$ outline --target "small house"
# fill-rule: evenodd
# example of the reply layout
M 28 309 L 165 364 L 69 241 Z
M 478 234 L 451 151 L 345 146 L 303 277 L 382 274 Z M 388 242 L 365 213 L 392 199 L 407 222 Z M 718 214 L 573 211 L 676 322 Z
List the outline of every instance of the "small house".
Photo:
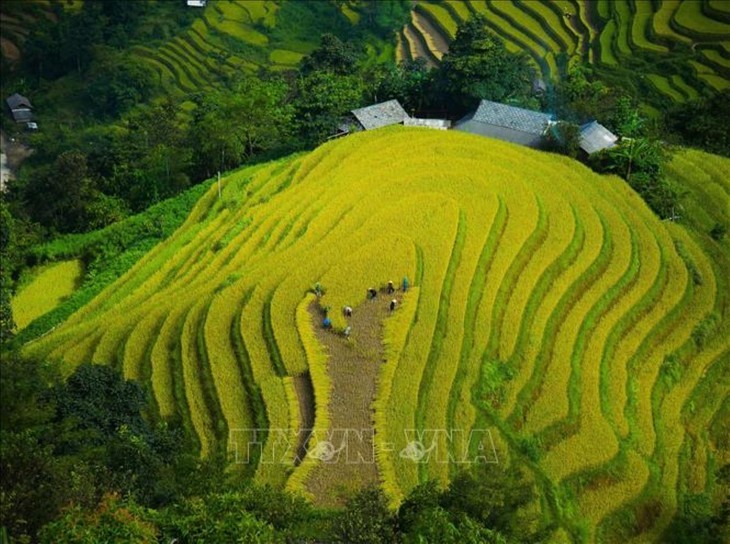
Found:
M 482 100 L 477 109 L 457 122 L 454 127 L 455 129 L 535 148 L 541 147 L 546 130 L 554 121 L 553 115 L 486 100 Z
M 589 155 L 615 146 L 619 138 L 605 127 L 594 120 L 580 126 L 580 149 Z
M 206 6 L 207 0 L 187 0 L 187 6 L 190 7 L 200 7 L 204 8 Z
M 395 124 L 402 124 L 409 116 L 397 100 L 393 99 L 388 101 L 357 109 L 350 112 L 362 130 L 371 130 Z
M 32 121 L 33 114 L 32 111 L 32 104 L 27 98 L 17 93 L 15 93 L 6 99 L 6 103 L 15 122 L 18 123 L 27 123 Z

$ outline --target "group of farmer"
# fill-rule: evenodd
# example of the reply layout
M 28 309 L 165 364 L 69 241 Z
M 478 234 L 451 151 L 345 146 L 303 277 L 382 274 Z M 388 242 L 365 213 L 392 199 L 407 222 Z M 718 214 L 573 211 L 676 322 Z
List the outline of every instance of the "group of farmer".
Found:
M 378 292 L 373 286 L 367 290 L 367 299 L 372 300 L 376 299 L 378 295 Z M 323 326 L 326 330 L 332 328 L 332 321 L 327 315 L 327 311 L 325 311 L 325 316 L 323 320 Z M 351 306 L 343 306 L 343 314 L 346 319 L 348 319 L 352 317 L 353 310 Z M 396 289 L 393 281 L 389 281 L 386 288 L 387 295 L 392 295 L 395 293 Z M 404 277 L 402 281 L 401 288 L 405 294 L 410 286 L 408 278 Z M 392 313 L 396 309 L 398 302 L 396 298 L 392 298 L 389 303 L 389 309 Z M 348 322 L 348 326 L 344 329 L 343 333 L 346 338 L 350 336 L 352 329 Z

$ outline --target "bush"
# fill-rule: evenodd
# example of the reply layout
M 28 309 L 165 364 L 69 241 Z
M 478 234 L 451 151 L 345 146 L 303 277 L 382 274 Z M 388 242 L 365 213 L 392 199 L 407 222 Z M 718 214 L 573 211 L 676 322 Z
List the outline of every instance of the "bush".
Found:
M 360 492 L 349 500 L 345 510 L 335 521 L 334 528 L 334 534 L 339 541 L 355 544 L 360 543 L 366 544 L 389 543 L 395 541 L 395 521 L 388 507 L 388 500 L 379 488 L 369 488 Z
M 718 223 L 716 223 L 712 228 L 709 233 L 712 238 L 717 241 L 721 241 L 727 233 L 727 229 L 725 225 Z

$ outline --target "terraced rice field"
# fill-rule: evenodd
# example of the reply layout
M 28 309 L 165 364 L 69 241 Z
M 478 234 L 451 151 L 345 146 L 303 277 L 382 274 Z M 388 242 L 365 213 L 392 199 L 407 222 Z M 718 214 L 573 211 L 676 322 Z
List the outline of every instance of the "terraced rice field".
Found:
M 210 0 L 188 30 L 157 46 L 136 46 L 134 52 L 157 73 L 164 88 L 170 93 L 184 95 L 213 87 L 238 72 L 253 73 L 264 67 L 273 70 L 287 70 L 295 68 L 302 57 L 312 51 L 319 43 L 319 35 L 313 35 L 306 42 L 272 43 L 269 33 L 276 25 L 281 2 L 271 0 Z M 354 25 L 359 21 L 360 14 L 347 4 L 340 6 L 344 17 Z
M 47 313 L 72 294 L 78 286 L 83 274 L 83 264 L 77 260 L 72 260 L 42 266 L 31 273 L 32 279 L 18 290 L 11 302 L 13 316 L 18 330 L 22 330 L 35 319 Z
M 716 470 L 730 460 L 730 453 L 712 423 L 720 418 L 730 362 L 729 243 L 691 235 L 680 225 L 660 222 L 623 181 L 600 176 L 569 159 L 466 134 L 394 127 L 333 141 L 310 153 L 240 170 L 224 178 L 221 198 L 214 188 L 202 198 L 182 227 L 115 283 L 52 332 L 24 346 L 27 353 L 59 360 L 66 373 L 85 360 L 114 365 L 129 377 L 150 383 L 160 416 L 179 418 L 204 455 L 224 450 L 259 480 L 301 492 L 329 505 L 338 490 L 352 486 L 347 470 L 328 470 L 323 458 L 307 457 L 300 431 L 314 422 L 316 440 L 307 445 L 324 449 L 323 435 L 349 422 L 346 387 L 369 387 L 372 412 L 357 424 L 375 432 L 374 469 L 362 478 L 377 478 L 394 504 L 426 477 L 447 480 L 460 461 L 472 459 L 486 443 L 468 437 L 472 429 L 490 430 L 500 463 L 521 463 L 539 488 L 540 521 L 559 541 L 656 541 L 691 494 L 707 489 Z M 717 222 L 729 223 L 729 160 L 690 151 L 680 153 L 670 165 L 670 176 L 686 187 L 685 209 L 696 206 L 703 233 Z M 412 289 L 400 297 L 401 306 L 368 332 L 368 343 L 339 336 L 346 323 L 339 308 L 387 302 L 366 300 L 366 288 L 408 276 Z M 349 349 L 357 360 L 374 364 L 372 376 L 343 373 Z M 316 307 L 331 307 L 334 331 L 321 331 Z M 428 451 L 418 463 L 408 446 L 417 435 Z M 667 364 L 681 364 L 681 381 L 667 381 Z M 309 290 L 319 281 L 326 293 L 317 300 Z M 649 522 L 641 513 L 651 507 Z
M 50 0 L 10 0 L 3 3 L 0 7 L 0 46 L 2 55 L 11 63 L 17 62 L 21 56 L 22 46 L 34 25 L 42 18 L 55 19 Z M 80 7 L 78 0 L 63 3 L 64 9 L 74 10 Z
M 416 4 L 414 13 L 418 15 L 401 33 L 414 39 L 400 39 L 404 51 L 398 58 L 424 57 L 434 63 L 448 50 L 446 45 L 454 37 L 458 24 L 476 13 L 484 15 L 489 29 L 503 39 L 511 52 L 523 51 L 528 54 L 538 73 L 545 81 L 555 83 L 564 72 L 569 62 L 576 60 L 593 63 L 598 71 L 617 84 L 631 88 L 643 97 L 647 88 L 652 92 L 647 102 L 659 106 L 680 102 L 730 87 L 730 25 L 725 4 L 704 0 L 663 0 L 656 2 L 637 0 L 420 0 Z

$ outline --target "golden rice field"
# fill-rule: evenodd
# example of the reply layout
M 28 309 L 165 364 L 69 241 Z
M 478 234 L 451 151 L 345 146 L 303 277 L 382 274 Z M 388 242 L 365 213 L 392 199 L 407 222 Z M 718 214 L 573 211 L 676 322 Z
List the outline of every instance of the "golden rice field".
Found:
M 30 272 L 32 278 L 28 283 L 21 287 L 12 299 L 11 304 L 14 320 L 18 330 L 22 330 L 35 319 L 48 312 L 54 308 L 73 293 L 78 286 L 83 274 L 83 264 L 78 260 L 70 260 L 41 266 L 37 269 Z
M 311 153 L 242 169 L 224 177 L 221 198 L 213 186 L 177 232 L 58 328 L 25 346 L 26 353 L 56 359 L 66 373 L 85 360 L 112 365 L 149 384 L 161 417 L 177 418 L 197 441 L 201 455 L 226 450 L 261 481 L 309 494 L 308 481 L 319 461 L 309 456 L 298 464 L 291 447 L 302 424 L 299 379 L 311 379 L 315 430 L 328 431 L 330 401 L 338 394 L 328 373 L 328 352 L 319 342 L 307 310 L 317 281 L 326 289 L 318 303 L 336 309 L 365 303 L 366 289 L 407 275 L 413 287 L 382 328 L 384 356 L 373 405 L 377 471 L 383 488 L 394 505 L 416 484 L 431 477 L 445 482 L 461 462 L 478 454 L 477 444 L 457 431 L 488 430 L 497 448 L 497 470 L 506 463 L 521 463 L 536 483 L 538 520 L 555 542 L 657 542 L 687 497 L 712 489 L 714 471 L 730 461 L 727 445 L 714 429 L 730 387 L 729 244 L 658 219 L 620 178 L 600 176 L 570 159 L 464 133 L 393 127 L 329 142 Z M 696 221 L 704 231 L 718 221 L 730 222 L 730 160 L 686 150 L 671 162 L 669 175 L 684 185 L 687 212 L 698 202 L 712 200 Z M 419 463 L 402 453 L 417 431 L 431 452 Z M 246 449 L 255 427 L 270 430 L 259 437 L 262 449 Z M 336 330 L 345 325 L 337 310 L 332 313 Z M 668 377 L 670 364 L 680 379 Z M 456 431 L 451 439 L 439 429 Z

